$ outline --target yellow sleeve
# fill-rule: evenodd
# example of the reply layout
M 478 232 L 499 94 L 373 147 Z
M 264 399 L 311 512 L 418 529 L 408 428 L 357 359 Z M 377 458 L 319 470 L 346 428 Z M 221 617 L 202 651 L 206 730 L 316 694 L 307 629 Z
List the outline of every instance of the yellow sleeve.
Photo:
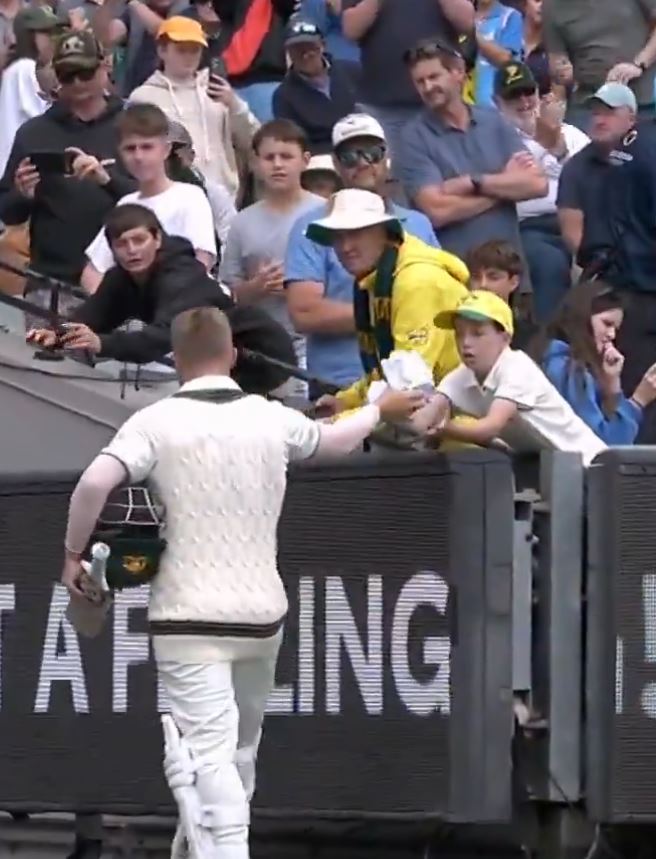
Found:
M 366 404 L 367 400 L 367 393 L 371 379 L 367 376 L 365 376 L 347 388 L 338 392 L 336 396 L 339 401 L 343 404 L 345 409 L 354 409 Z
M 394 349 L 418 352 L 433 371 L 436 381 L 461 364 L 457 351 L 454 333 L 436 328 L 434 324 L 435 317 L 438 313 L 454 309 L 468 292 L 465 286 L 447 273 L 432 266 L 410 266 L 396 279 L 392 303 L 392 332 L 394 339 Z

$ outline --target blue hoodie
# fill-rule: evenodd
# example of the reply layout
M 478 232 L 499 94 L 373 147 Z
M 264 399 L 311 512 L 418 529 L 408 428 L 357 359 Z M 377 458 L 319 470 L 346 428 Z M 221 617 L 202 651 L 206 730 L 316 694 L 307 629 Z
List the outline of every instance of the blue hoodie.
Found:
M 569 344 L 560 340 L 552 340 L 549 345 L 542 360 L 542 368 L 551 382 L 580 418 L 594 431 L 596 435 L 609 445 L 630 445 L 634 443 L 639 430 L 642 417 L 642 409 L 635 403 L 623 395 L 619 398 L 616 412 L 612 417 L 608 417 L 603 410 L 601 392 L 599 386 L 590 370 L 580 370 L 572 365 Z

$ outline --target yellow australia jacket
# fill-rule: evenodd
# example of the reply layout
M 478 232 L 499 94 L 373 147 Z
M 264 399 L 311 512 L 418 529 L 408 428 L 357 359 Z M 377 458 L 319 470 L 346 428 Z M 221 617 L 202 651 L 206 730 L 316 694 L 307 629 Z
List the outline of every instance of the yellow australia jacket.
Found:
M 405 232 L 403 242 L 399 249 L 393 280 L 391 303 L 391 329 L 395 350 L 416 351 L 432 369 L 436 383 L 460 364 L 453 332 L 436 328 L 433 321 L 438 313 L 455 309 L 463 297 L 467 295 L 468 269 L 459 258 L 447 252 L 432 247 Z M 369 374 L 336 395 L 346 409 L 353 409 L 365 404 L 369 385 L 377 376 Z M 372 292 L 376 278 L 375 271 L 358 282 L 358 288 Z M 370 300 L 369 305 L 372 326 L 377 322 L 375 303 Z

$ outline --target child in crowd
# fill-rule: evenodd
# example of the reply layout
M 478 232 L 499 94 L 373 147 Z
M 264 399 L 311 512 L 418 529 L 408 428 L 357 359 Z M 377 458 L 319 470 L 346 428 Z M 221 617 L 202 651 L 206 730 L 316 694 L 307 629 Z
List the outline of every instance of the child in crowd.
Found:
M 462 363 L 439 383 L 437 395 L 412 419 L 416 428 L 438 439 L 447 439 L 484 446 L 500 440 L 514 451 L 537 451 L 546 449 L 579 452 L 586 467 L 606 446 L 576 414 L 535 363 L 524 353 L 510 348 L 514 327 L 512 313 L 508 304 L 502 298 L 487 291 L 477 290 L 469 294 L 454 311 L 439 314 L 435 321 L 437 326 L 455 330 L 457 347 Z M 464 422 L 451 418 L 454 412 L 476 419 Z
M 170 155 L 169 123 L 164 113 L 155 105 L 139 104 L 128 106 L 118 118 L 119 153 L 126 168 L 139 184 L 139 190 L 122 198 L 117 204 L 136 203 L 151 209 L 157 216 L 167 234 L 188 239 L 194 248 L 198 259 L 203 263 L 208 271 L 215 265 L 217 250 L 213 214 L 206 195 L 201 187 L 185 182 L 174 182 L 167 176 L 167 162 Z M 104 275 L 114 264 L 114 259 L 103 229 L 85 251 L 89 261 L 81 277 L 81 284 L 89 292 L 95 292 Z
M 252 138 L 260 123 L 224 77 L 225 71 L 220 68 L 200 69 L 201 60 L 208 43 L 201 24 L 186 17 L 174 15 L 161 23 L 157 33 L 157 51 L 161 66 L 140 86 L 130 93 L 130 102 L 154 104 L 161 108 L 170 120 L 182 123 L 191 136 L 196 157 L 195 165 L 207 180 L 223 185 L 236 201 L 240 186 L 240 171 L 248 155 Z
M 219 240 L 220 249 L 225 246 L 232 221 L 237 213 L 232 196 L 224 186 L 212 180 L 205 178 L 195 165 L 196 156 L 191 136 L 187 130 L 181 123 L 169 121 L 169 138 L 171 145 L 171 152 L 167 164 L 167 173 L 169 178 L 177 182 L 188 182 L 203 188 L 208 198 L 213 215 L 216 233 Z
M 315 155 L 310 160 L 301 177 L 301 184 L 304 189 L 323 198 L 328 200 L 344 186 L 337 172 L 331 155 Z
M 624 299 L 619 292 L 600 280 L 579 284 L 570 290 L 553 320 L 532 343 L 529 352 L 541 366 L 549 379 L 578 415 L 602 439 L 609 445 L 629 445 L 634 443 L 640 429 L 644 410 L 656 400 L 656 364 L 648 369 L 630 398 L 623 395 L 621 381 L 624 357 L 614 344 L 624 317 Z
M 221 280 L 230 288 L 239 303 L 257 304 L 285 327 L 293 338 L 300 367 L 305 365 L 305 340 L 296 331 L 291 321 L 287 304 L 283 266 L 290 232 L 298 218 L 316 208 L 322 202 L 321 198 L 303 189 L 300 179 L 309 161 L 308 141 L 304 131 L 290 120 L 278 119 L 264 124 L 253 138 L 253 165 L 256 176 L 262 187 L 262 199 L 239 212 L 233 220 L 220 267 Z M 290 395 L 304 392 L 302 387 L 291 380 L 285 393 Z
M 509 242 L 493 240 L 473 248 L 467 257 L 466 262 L 470 272 L 470 289 L 490 291 L 498 296 L 512 308 L 514 320 L 514 333 L 511 346 L 516 349 L 525 349 L 530 339 L 536 332 L 536 327 L 532 319 L 529 295 L 517 292 L 525 270 L 525 266 L 520 254 Z

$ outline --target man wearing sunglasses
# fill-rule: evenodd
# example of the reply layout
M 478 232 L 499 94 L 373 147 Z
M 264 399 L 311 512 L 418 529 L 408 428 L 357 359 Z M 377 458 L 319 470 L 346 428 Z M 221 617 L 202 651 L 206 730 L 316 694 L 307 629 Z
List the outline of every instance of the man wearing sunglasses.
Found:
M 353 276 L 346 271 L 333 247 L 320 245 L 304 235 L 308 225 L 327 216 L 330 204 L 323 204 L 299 218 L 290 234 L 285 262 L 285 283 L 290 314 L 296 329 L 307 336 L 307 364 L 309 372 L 333 382 L 341 388 L 348 386 L 361 377 L 362 367 L 357 341 L 353 305 Z M 332 135 L 334 165 L 345 188 L 371 191 L 386 199 L 390 187 L 387 143 L 383 129 L 377 120 L 366 114 L 350 114 L 335 125 Z M 406 232 L 435 247 L 439 246 L 433 228 L 425 215 L 399 206 L 388 200 L 389 213 L 398 218 Z
M 117 139 L 115 120 L 124 107 L 120 99 L 107 96 L 108 72 L 102 50 L 90 32 L 68 32 L 61 35 L 55 44 L 53 65 L 60 87 L 57 100 L 43 115 L 26 121 L 17 132 L 4 175 L 0 183 L 0 217 L 6 224 L 18 224 L 30 221 L 31 265 L 37 272 L 77 283 L 85 264 L 85 249 L 102 226 L 106 216 L 122 196 L 135 190 L 135 183 L 117 165 Z M 28 282 L 26 289 L 31 299 L 42 305 L 49 300 L 49 291 Z M 60 309 L 64 314 L 68 309 L 63 301 Z
M 290 19 L 285 40 L 285 48 L 291 64 L 283 81 L 274 94 L 273 107 L 275 117 L 292 120 L 306 131 L 312 156 L 331 152 L 331 135 L 333 126 L 344 116 L 354 111 L 356 103 L 355 87 L 346 71 L 326 55 L 323 32 L 311 21 L 298 17 Z
M 548 320 L 570 286 L 571 280 L 571 255 L 563 239 L 556 209 L 556 200 L 561 172 L 567 160 L 590 143 L 588 136 L 574 126 L 563 123 L 566 106 L 551 95 L 540 98 L 536 79 L 528 65 L 511 61 L 497 70 L 494 82 L 495 101 L 502 116 L 517 129 L 524 144 L 546 175 L 550 187 L 547 197 L 519 202 L 517 206 L 522 244 L 529 268 L 533 292 L 533 307 L 537 321 L 542 323 Z

